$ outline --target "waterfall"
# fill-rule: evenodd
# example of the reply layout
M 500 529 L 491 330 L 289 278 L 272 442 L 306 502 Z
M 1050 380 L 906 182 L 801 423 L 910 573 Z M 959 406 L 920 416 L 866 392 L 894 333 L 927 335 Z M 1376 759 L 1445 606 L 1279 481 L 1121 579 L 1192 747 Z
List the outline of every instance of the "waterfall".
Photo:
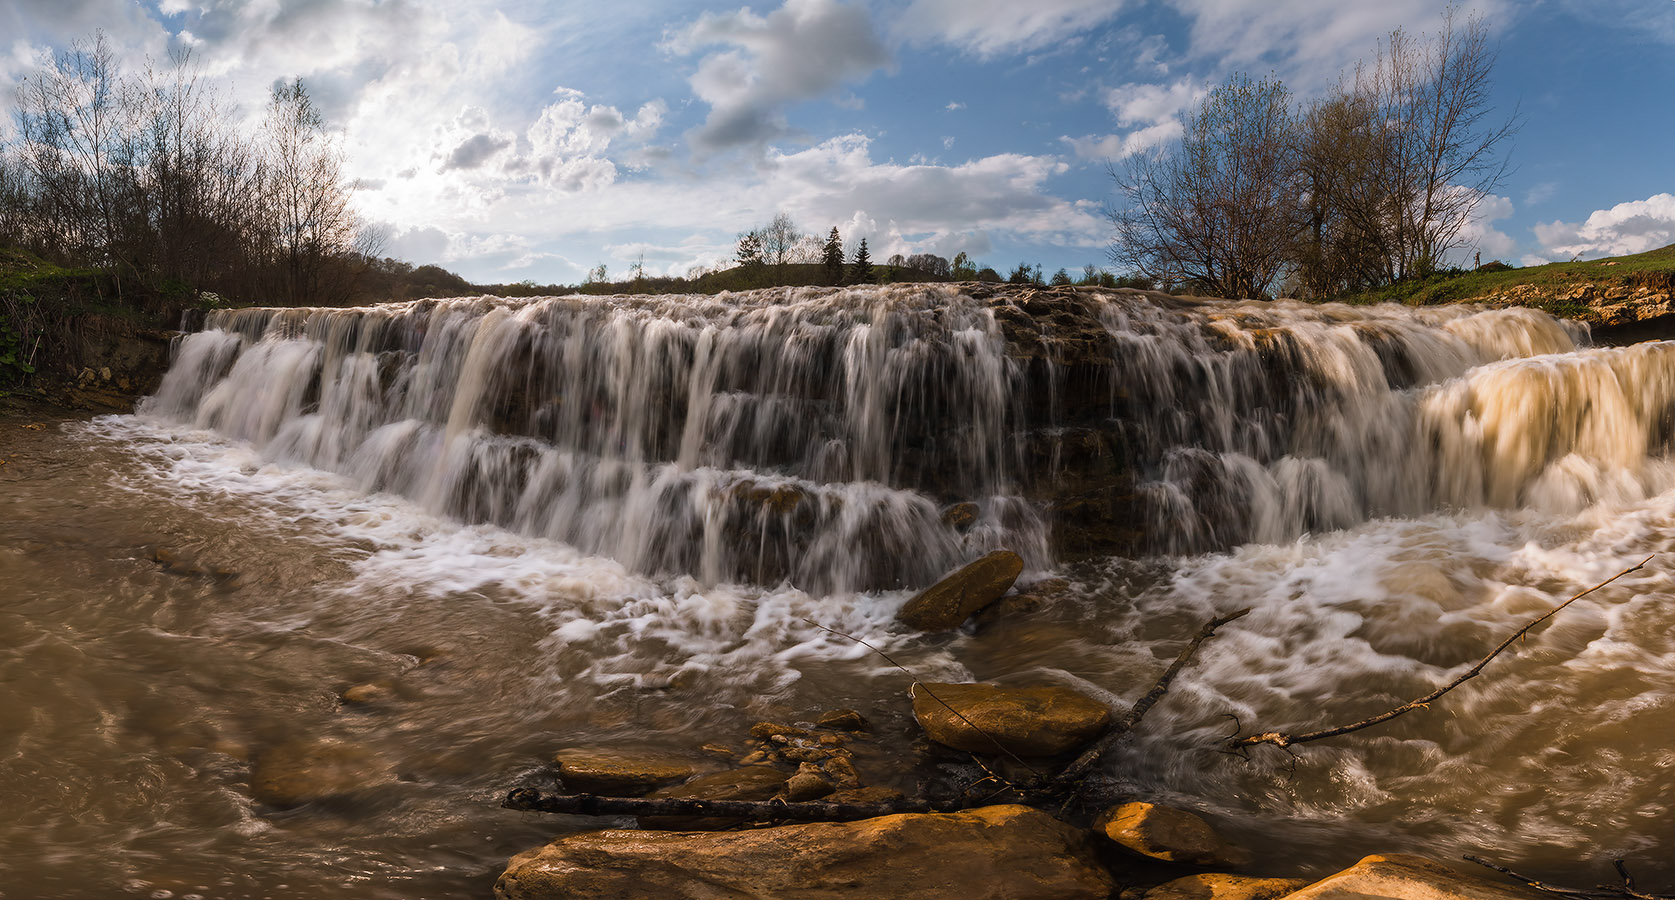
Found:
M 1197 552 L 1441 509 L 1581 504 L 1666 488 L 1675 377 L 1675 344 L 1587 350 L 1585 329 L 1533 311 L 1206 301 L 1127 291 L 1017 289 L 1003 286 L 900 285 L 883 287 L 781 289 L 721 295 L 434 299 L 353 309 L 242 309 L 210 313 L 202 331 L 183 338 L 164 384 L 140 412 L 251 443 L 271 460 L 341 472 L 366 490 L 399 493 L 447 515 L 561 541 L 649 573 L 792 584 L 817 592 L 916 586 L 995 546 L 1016 549 L 1034 569 L 1086 555 Z

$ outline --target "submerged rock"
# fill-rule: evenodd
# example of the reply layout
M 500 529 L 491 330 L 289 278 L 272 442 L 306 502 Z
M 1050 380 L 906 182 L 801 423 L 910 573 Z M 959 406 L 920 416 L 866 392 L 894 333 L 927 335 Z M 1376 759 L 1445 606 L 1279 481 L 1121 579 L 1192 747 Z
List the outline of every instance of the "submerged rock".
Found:
M 896 614 L 899 622 L 922 631 L 938 631 L 956 628 L 974 614 L 1003 596 L 1022 571 L 1023 561 L 1017 554 L 1006 550 L 996 550 L 966 565 L 909 600 Z
M 288 808 L 340 796 L 361 788 L 388 780 L 390 776 L 390 765 L 371 749 L 358 744 L 330 739 L 299 739 L 279 744 L 264 751 L 257 757 L 251 772 L 251 792 L 257 801 L 275 807 Z
M 746 766 L 741 768 L 700 776 L 686 782 L 652 791 L 648 796 L 654 798 L 765 801 L 777 795 L 786 784 L 786 774 L 770 766 Z M 667 816 L 642 818 L 640 825 L 668 830 L 681 829 L 703 830 L 729 827 L 743 820 L 714 817 Z
M 871 729 L 868 720 L 856 710 L 844 708 L 828 711 L 819 717 L 818 725 L 823 728 L 851 732 L 863 732 Z
M 1288 900 L 1338 900 L 1342 898 L 1422 898 L 1426 900 L 1532 900 L 1550 895 L 1517 885 L 1499 883 L 1461 873 L 1435 862 L 1417 856 L 1393 855 L 1369 855 L 1350 868 L 1328 877 L 1287 896 Z
M 1020 806 L 993 806 L 951 814 L 899 814 L 850 823 L 791 825 L 737 832 L 703 833 L 610 830 L 570 836 L 514 857 L 494 887 L 497 900 L 618 900 L 625 897 L 656 897 L 662 900 L 866 900 L 909 897 L 936 900 L 1106 900 L 1115 884 L 1094 857 L 1083 833 L 1039 811 Z
M 1095 823 L 1095 829 L 1119 845 L 1137 854 L 1162 861 L 1209 866 L 1238 866 L 1250 861 L 1245 853 L 1227 843 L 1206 821 L 1190 812 L 1143 802 L 1131 802 L 1108 810 Z
M 696 763 L 690 759 L 662 754 L 631 751 L 563 751 L 554 758 L 560 776 L 567 790 L 616 796 L 640 796 L 660 787 L 692 778 L 697 772 Z
M 1052 756 L 1075 749 L 1099 736 L 1110 725 L 1111 712 L 1104 704 L 1065 686 L 1005 687 L 990 684 L 918 683 L 910 690 L 915 717 L 932 740 L 955 749 L 981 753 L 1009 752 L 1021 756 Z

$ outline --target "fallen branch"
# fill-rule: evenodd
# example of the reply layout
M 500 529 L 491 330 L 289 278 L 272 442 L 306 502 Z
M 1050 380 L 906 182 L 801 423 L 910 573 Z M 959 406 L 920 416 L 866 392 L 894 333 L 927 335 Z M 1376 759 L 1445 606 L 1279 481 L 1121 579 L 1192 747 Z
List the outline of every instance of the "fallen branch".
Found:
M 1294 745 L 1338 736 L 1377 725 L 1418 709 L 1427 708 L 1429 704 L 1479 674 L 1492 660 L 1535 627 L 1558 613 L 1576 601 L 1612 583 L 1620 578 L 1643 568 L 1654 556 L 1649 556 L 1639 563 L 1577 594 L 1516 631 L 1470 669 L 1440 688 L 1422 697 L 1376 715 L 1351 724 L 1298 735 L 1280 732 L 1268 732 L 1230 739 L 1225 746 L 1227 750 L 1237 752 L 1258 744 L 1272 744 L 1283 749 Z
M 1159 678 L 1151 690 L 1137 701 L 1123 718 L 1095 743 L 1074 760 L 1055 780 L 1061 785 L 1079 781 L 1096 765 L 1101 756 L 1136 727 L 1145 714 L 1162 698 L 1174 680 L 1204 642 L 1214 635 L 1216 629 L 1248 614 L 1252 609 L 1245 608 L 1207 622 Z
M 680 798 L 621 798 L 589 794 L 551 795 L 529 788 L 512 789 L 501 805 L 508 809 L 591 816 L 631 815 L 636 816 L 688 816 L 738 818 L 760 821 L 780 820 L 822 822 L 846 822 L 902 813 L 954 812 L 969 806 L 961 801 L 928 801 L 907 799 L 866 803 L 858 803 L 715 800 Z
M 1622 859 L 1613 860 L 1613 865 L 1622 880 L 1622 885 L 1600 885 L 1592 889 L 1569 888 L 1542 882 L 1476 856 L 1466 855 L 1464 859 L 1499 872 L 1537 890 L 1562 896 L 1592 900 L 1607 898 L 1629 898 L 1633 900 L 1675 900 L 1671 895 L 1648 894 L 1637 890 L 1633 878 Z

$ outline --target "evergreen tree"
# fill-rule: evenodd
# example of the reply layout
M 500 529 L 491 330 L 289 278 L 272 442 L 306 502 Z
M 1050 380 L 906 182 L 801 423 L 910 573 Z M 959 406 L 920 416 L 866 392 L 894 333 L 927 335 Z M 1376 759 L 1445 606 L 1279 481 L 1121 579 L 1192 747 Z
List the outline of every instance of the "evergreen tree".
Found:
M 1051 279 L 1050 284 L 1053 286 L 1067 286 L 1073 283 L 1066 269 L 1062 267 L 1055 272 Z
M 826 276 L 828 284 L 840 284 L 843 278 L 844 256 L 839 230 L 834 226 L 823 248 L 822 259 L 826 272 Z
M 758 266 L 763 264 L 761 239 L 755 231 L 750 231 L 742 235 L 739 240 L 737 250 L 737 260 L 742 267 L 751 267 Z
M 849 280 L 854 283 L 870 283 L 874 278 L 874 270 L 871 262 L 866 239 L 862 237 L 857 250 L 850 271 Z

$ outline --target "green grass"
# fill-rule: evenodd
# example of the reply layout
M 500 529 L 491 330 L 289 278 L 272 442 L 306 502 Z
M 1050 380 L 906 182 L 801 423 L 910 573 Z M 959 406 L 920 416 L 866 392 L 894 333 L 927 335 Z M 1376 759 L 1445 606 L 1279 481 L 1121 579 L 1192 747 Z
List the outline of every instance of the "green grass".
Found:
M 1558 299 L 1567 289 L 1583 284 L 1625 283 L 1632 287 L 1650 287 L 1664 291 L 1675 290 L 1675 244 L 1640 254 L 1587 261 L 1555 263 L 1531 267 L 1499 270 L 1440 273 L 1427 278 L 1406 281 L 1373 290 L 1337 298 L 1341 302 L 1358 304 L 1396 302 L 1411 305 L 1430 305 L 1464 301 L 1506 292 L 1520 286 L 1531 285 L 1542 293 L 1527 303 L 1557 315 L 1575 315 L 1586 309 L 1585 304 Z

